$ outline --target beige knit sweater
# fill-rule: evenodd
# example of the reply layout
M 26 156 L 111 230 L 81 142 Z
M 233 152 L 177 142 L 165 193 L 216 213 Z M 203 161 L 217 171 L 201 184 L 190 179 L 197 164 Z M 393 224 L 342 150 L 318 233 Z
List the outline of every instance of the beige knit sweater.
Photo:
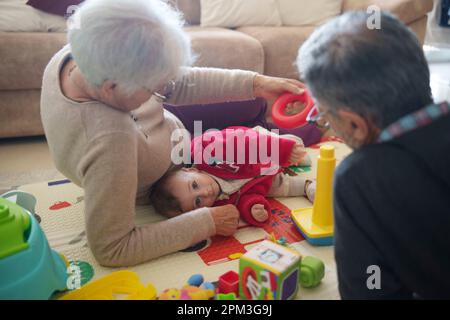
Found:
M 59 76 L 63 63 L 71 51 L 67 45 L 51 59 L 44 73 L 41 102 L 41 116 L 51 153 L 57 168 L 66 176 L 85 190 L 85 214 L 87 238 L 93 254 L 101 264 L 108 266 L 128 266 L 138 264 L 157 257 L 183 249 L 215 234 L 215 226 L 208 208 L 199 209 L 172 219 L 144 226 L 136 226 L 134 221 L 136 199 L 145 195 L 149 189 L 172 165 L 171 158 L 171 133 L 174 129 L 183 127 L 180 121 L 171 113 L 163 109 L 162 102 L 159 98 L 154 97 L 132 113 L 137 120 L 132 119 L 129 113 L 122 112 L 96 101 L 80 103 L 72 101 L 63 95 L 60 85 Z M 203 68 L 189 68 L 186 73 L 176 84 L 175 89 L 168 103 L 173 104 L 188 104 L 253 99 L 253 80 L 256 73 L 244 71 Z

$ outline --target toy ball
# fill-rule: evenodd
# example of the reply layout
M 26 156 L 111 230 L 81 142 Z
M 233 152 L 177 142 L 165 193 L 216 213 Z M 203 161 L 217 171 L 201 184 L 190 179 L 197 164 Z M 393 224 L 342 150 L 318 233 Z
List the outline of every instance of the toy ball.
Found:
M 206 290 L 213 290 L 213 291 L 215 290 L 215 286 L 212 283 L 208 282 L 204 282 L 201 287 Z
M 204 281 L 204 279 L 202 275 L 200 274 L 194 274 L 189 278 L 187 283 L 191 286 L 194 286 L 199 287 Z
M 304 126 L 307 122 L 306 119 L 308 115 L 314 106 L 314 102 L 306 90 L 305 89 L 304 93 L 298 95 L 289 93 L 284 94 L 276 100 L 272 108 L 272 116 L 274 123 L 278 126 L 282 128 L 289 128 L 287 129 Z M 305 106 L 304 110 L 297 114 L 293 115 L 286 115 L 285 112 L 288 104 L 297 101 L 303 102 Z
M 208 300 L 214 297 L 214 291 L 212 290 L 205 290 L 195 286 L 184 286 L 181 290 L 181 294 L 180 299 L 183 300 Z

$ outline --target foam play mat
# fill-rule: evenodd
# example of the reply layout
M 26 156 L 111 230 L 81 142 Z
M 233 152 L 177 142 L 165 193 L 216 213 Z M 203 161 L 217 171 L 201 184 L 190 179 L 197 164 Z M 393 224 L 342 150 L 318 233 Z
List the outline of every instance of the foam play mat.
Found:
M 207 282 L 215 282 L 223 274 L 231 270 L 238 271 L 239 257 L 253 246 L 262 241 L 270 234 L 274 234 L 277 238 L 284 237 L 289 245 L 304 256 L 310 255 L 320 258 L 325 264 L 325 276 L 321 284 L 313 289 L 300 288 L 296 299 L 339 299 L 334 258 L 333 253 L 333 247 L 313 247 L 306 242 L 293 224 L 290 215 L 290 210 L 311 206 L 310 202 L 304 198 L 271 199 L 273 219 L 270 224 L 263 228 L 252 227 L 242 223 L 234 236 L 225 238 L 216 236 L 206 240 L 185 252 L 180 252 L 165 256 L 134 267 L 117 269 L 103 267 L 98 264 L 89 249 L 84 228 L 84 199 L 83 190 L 67 180 L 61 180 L 22 186 L 17 189 L 33 194 L 37 198 L 36 212 L 41 220 L 41 226 L 47 236 L 51 247 L 58 252 L 63 254 L 68 260 L 82 268 L 84 278 L 83 283 L 97 279 L 119 270 L 130 270 L 137 273 L 142 283 L 146 284 L 151 283 L 159 293 L 166 289 L 182 287 L 190 276 L 194 274 L 202 274 Z M 324 139 L 322 143 L 307 149 L 313 161 L 312 167 L 300 173 L 311 177 L 315 177 L 316 167 L 316 160 L 321 144 L 330 144 L 335 146 L 338 163 L 351 151 L 337 139 L 328 137 Z M 155 213 L 151 206 L 136 206 L 136 224 L 141 225 L 166 219 Z

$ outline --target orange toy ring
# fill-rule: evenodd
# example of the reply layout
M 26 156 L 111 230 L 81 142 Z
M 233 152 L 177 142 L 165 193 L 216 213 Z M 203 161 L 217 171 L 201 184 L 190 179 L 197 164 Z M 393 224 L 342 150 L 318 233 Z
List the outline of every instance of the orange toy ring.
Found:
M 275 102 L 272 109 L 272 116 L 274 123 L 278 126 L 282 128 L 292 128 L 299 127 L 305 125 L 307 121 L 306 119 L 309 113 L 313 107 L 314 103 L 312 99 L 306 91 L 303 93 L 298 95 L 289 93 L 284 94 L 279 98 Z M 296 101 L 304 102 L 305 106 L 304 110 L 299 113 L 295 115 L 289 116 L 285 114 L 285 110 L 288 104 Z

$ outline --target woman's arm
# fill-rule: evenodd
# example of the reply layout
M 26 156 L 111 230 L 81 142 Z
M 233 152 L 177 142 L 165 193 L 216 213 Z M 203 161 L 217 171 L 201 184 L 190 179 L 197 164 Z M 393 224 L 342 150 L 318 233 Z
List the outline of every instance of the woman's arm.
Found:
M 199 209 L 169 220 L 138 227 L 135 224 L 135 200 L 137 188 L 137 145 L 136 138 L 131 134 L 119 132 L 108 134 L 91 141 L 87 148 L 86 153 L 80 164 L 79 169 L 83 177 L 82 181 L 85 192 L 85 210 L 87 235 L 90 248 L 101 265 L 113 267 L 135 265 L 163 255 L 184 249 L 215 234 L 215 225 L 209 209 Z
M 183 68 L 184 75 L 176 82 L 173 90 L 167 103 L 176 105 L 181 104 L 187 105 L 192 104 L 203 104 L 230 101 L 251 100 L 255 98 L 254 93 L 254 79 L 257 73 L 249 71 L 239 70 L 230 70 L 214 68 Z

